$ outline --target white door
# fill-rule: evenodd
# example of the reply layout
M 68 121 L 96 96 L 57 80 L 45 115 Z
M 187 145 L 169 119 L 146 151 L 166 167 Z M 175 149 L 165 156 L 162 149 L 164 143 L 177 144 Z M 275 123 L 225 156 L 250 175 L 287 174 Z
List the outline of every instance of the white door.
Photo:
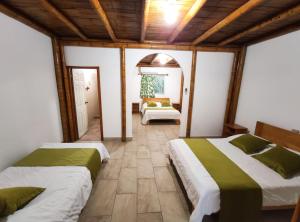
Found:
M 86 101 L 85 94 L 85 85 L 84 76 L 83 72 L 77 69 L 73 69 L 73 83 L 74 87 L 75 103 L 76 108 L 77 120 L 79 138 L 81 137 L 87 132 L 88 128 L 88 118 Z

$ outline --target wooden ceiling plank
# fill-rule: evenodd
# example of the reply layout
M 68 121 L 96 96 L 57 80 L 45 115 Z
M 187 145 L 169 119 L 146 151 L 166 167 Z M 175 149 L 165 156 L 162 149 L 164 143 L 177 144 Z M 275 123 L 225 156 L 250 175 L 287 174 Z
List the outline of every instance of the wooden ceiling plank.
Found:
M 197 13 L 203 6 L 206 2 L 208 0 L 195 0 L 194 4 L 192 6 L 189 10 L 184 17 L 176 27 L 172 33 L 168 40 L 169 43 L 173 42 L 176 38 L 183 30 L 194 17 Z
M 24 24 L 25 24 L 34 29 L 48 36 L 52 37 L 56 36 L 53 33 L 46 28 L 29 18 L 25 15 L 17 10 L 11 7 L 4 4 L 5 3 L 0 3 L 0 12 L 1 12 L 10 17 L 19 21 Z
M 153 58 L 151 62 L 150 63 L 150 64 L 154 64 L 154 63 L 157 58 L 159 54 L 157 53 Z
M 249 1 L 234 11 L 214 26 L 202 34 L 191 43 L 194 45 L 196 45 L 202 42 L 208 38 L 215 33 L 219 31 L 223 28 L 231 23 L 240 17 L 260 4 L 266 0 L 249 0 Z
M 53 15 L 62 22 L 70 29 L 75 33 L 82 39 L 84 40 L 88 40 L 88 39 L 76 25 L 68 18 L 58 9 L 51 3 L 47 0 L 41 0 L 42 3 L 46 10 Z
M 117 42 L 118 40 L 114 32 L 107 16 L 104 10 L 99 1 L 100 0 L 90 0 L 90 2 L 95 9 L 103 23 L 109 35 L 114 42 Z
M 254 26 L 244 31 L 226 39 L 219 43 L 218 45 L 223 46 L 235 41 L 241 38 L 246 35 L 254 32 L 264 28 L 275 23 L 282 21 L 296 15 L 300 13 L 300 4 L 297 5 L 277 15 L 270 19 L 266 20 L 265 21 Z
M 146 32 L 149 20 L 148 19 L 150 4 L 150 0 L 144 0 L 143 3 L 143 11 L 142 9 L 143 14 L 142 19 L 141 36 L 141 42 L 144 42 L 145 40 Z

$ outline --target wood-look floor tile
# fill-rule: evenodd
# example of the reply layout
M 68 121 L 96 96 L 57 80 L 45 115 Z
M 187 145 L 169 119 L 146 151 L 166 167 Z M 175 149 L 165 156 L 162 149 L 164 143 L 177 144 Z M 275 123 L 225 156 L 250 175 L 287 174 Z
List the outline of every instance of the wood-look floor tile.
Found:
M 154 212 L 158 212 L 160 211 L 160 207 L 157 189 L 156 184 L 154 179 L 138 179 L 138 213 Z
M 123 168 L 132 167 L 137 167 L 136 154 L 136 152 L 134 151 L 127 151 L 129 152 L 125 152 L 124 155 L 122 162 L 122 166 Z
M 137 151 L 137 158 L 150 158 L 150 150 L 145 147 L 147 146 L 140 146 Z
M 111 222 L 111 216 L 101 216 L 97 217 L 80 217 L 79 221 L 77 222 Z
M 163 219 L 164 222 L 175 222 L 173 221 L 180 222 L 187 222 L 189 221 L 189 217 L 184 208 L 178 195 L 178 193 L 174 192 L 159 192 L 159 198 L 161 206 L 162 213 Z
M 163 222 L 162 216 L 161 213 L 144 213 L 142 214 L 138 214 L 137 217 L 137 222 Z
M 92 216 L 111 215 L 114 204 L 114 202 L 116 194 L 118 181 L 116 180 L 99 180 L 97 186 L 94 191 L 89 200 L 84 210 L 84 214 L 87 215 Z
M 167 167 L 155 167 L 154 169 L 156 184 L 157 182 L 158 191 L 176 191 L 176 188 L 172 177 Z
M 153 166 L 151 160 L 149 159 L 137 159 L 137 174 L 138 178 L 154 178 Z
M 124 150 L 125 150 L 124 146 L 116 146 L 110 153 L 110 159 L 122 159 L 122 158 L 124 154 Z
M 110 159 L 101 169 L 100 174 L 100 178 L 103 179 L 118 179 L 119 177 L 120 169 L 121 171 L 122 160 L 116 160 Z
M 161 152 L 151 152 L 151 158 L 153 166 L 167 166 L 167 161 L 168 161 L 165 155 Z
M 136 200 L 136 194 L 119 194 L 116 196 L 115 205 L 113 211 L 112 218 L 112 222 L 125 222 L 123 221 L 130 222 L 136 222 L 137 213 L 136 205 L 137 207 Z
M 117 193 L 137 193 L 137 177 L 136 168 L 122 168 L 121 171 L 118 186 Z

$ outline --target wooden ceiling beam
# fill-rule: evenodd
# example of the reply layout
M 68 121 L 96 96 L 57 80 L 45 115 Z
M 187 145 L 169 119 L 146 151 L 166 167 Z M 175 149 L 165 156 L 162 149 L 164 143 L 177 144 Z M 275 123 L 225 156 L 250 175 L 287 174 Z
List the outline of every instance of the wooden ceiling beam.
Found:
M 47 11 L 53 15 L 62 22 L 70 29 L 75 33 L 82 39 L 84 40 L 88 40 L 88 39 L 76 25 L 68 18 L 58 9 L 51 3 L 47 0 L 41 0 L 42 3 L 44 7 Z
M 251 45 L 255 44 L 272 39 L 289 33 L 300 30 L 300 24 L 296 23 L 288 26 L 282 29 L 274 31 L 275 32 L 267 33 L 266 35 L 260 36 L 251 41 L 247 43 L 248 46 Z
M 208 38 L 212 35 L 231 23 L 252 9 L 260 4 L 266 0 L 249 0 L 249 1 L 234 11 L 214 26 L 202 34 L 191 43 L 194 45 L 196 45 L 202 42 Z
M 176 27 L 174 31 L 172 33 L 168 40 L 169 43 L 173 42 L 176 38 L 183 30 L 192 19 L 203 6 L 206 2 L 208 0 L 195 0 L 194 4 L 192 6 L 184 17 Z
M 150 63 L 150 64 L 154 64 L 155 61 L 159 54 L 157 53 L 153 58 L 151 62 Z
M 48 36 L 53 37 L 55 36 L 52 32 L 48 30 L 48 29 L 29 18 L 21 12 L 17 10 L 16 9 L 6 5 L 4 3 L 0 3 L 0 12 L 1 12 L 10 17 L 17 20 L 26 25 Z
M 146 32 L 149 20 L 148 19 L 150 4 L 150 0 L 145 0 L 143 1 L 143 5 L 142 14 L 143 12 L 142 19 L 141 36 L 141 42 L 144 42 L 145 40 Z
M 282 21 L 289 18 L 290 17 L 300 14 L 300 4 L 298 4 L 298 5 L 287 10 L 281 13 L 280 13 L 272 18 L 264 21 L 264 22 L 258 24 L 246 30 L 231 37 L 226 39 L 219 43 L 220 46 L 223 46 L 242 38 L 242 37 L 254 32 L 255 32 L 264 28 L 275 23 Z
M 114 32 L 107 16 L 104 10 L 99 1 L 100 0 L 90 0 L 90 2 L 95 9 L 103 23 L 111 39 L 115 42 L 119 41 L 118 40 Z

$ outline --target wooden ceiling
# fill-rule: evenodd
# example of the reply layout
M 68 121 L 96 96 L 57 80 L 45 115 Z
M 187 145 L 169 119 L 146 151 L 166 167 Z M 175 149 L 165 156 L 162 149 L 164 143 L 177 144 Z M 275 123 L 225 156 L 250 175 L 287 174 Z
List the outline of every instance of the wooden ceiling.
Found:
M 163 67 L 176 68 L 180 68 L 180 66 L 177 62 L 176 60 L 169 56 L 170 57 L 168 62 L 167 63 L 163 65 L 159 63 L 158 56 L 160 54 L 156 53 L 155 54 L 151 54 L 146 56 L 141 60 L 140 61 L 137 65 L 137 67 Z
M 171 43 L 193 45 L 209 45 L 238 46 L 254 42 L 288 32 L 300 29 L 300 0 L 179 0 L 173 1 L 178 11 L 178 16 L 175 23 L 170 25 L 165 22 L 164 15 L 167 9 L 163 6 L 167 0 L 45 0 L 0 0 L 0 11 L 7 13 L 8 9 L 28 19 L 38 26 L 63 39 L 84 40 L 100 40 L 118 42 L 136 42 Z

